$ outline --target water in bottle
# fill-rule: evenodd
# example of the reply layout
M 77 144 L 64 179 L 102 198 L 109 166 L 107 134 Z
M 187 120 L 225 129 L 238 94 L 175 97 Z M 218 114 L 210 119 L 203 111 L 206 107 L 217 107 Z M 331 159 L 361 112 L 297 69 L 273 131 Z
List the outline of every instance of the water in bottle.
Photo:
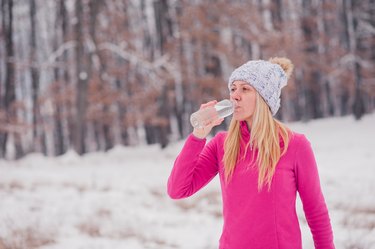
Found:
M 190 120 L 191 123 L 194 128 L 202 128 L 212 122 L 218 119 L 220 119 L 228 116 L 232 114 L 234 110 L 234 106 L 232 102 L 228 99 L 224 99 L 216 104 L 215 106 L 212 106 L 199 110 L 191 115 Z

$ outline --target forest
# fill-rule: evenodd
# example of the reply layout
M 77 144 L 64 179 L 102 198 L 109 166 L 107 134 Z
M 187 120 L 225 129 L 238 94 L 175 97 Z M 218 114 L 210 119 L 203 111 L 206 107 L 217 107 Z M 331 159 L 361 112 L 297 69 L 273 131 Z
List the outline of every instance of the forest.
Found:
M 375 110 L 375 0 L 232 0 L 228 1 L 218 0 L 58 0 L 54 1 L 36 0 L 0 0 L 0 158 L 17 159 L 34 152 L 50 156 L 62 155 L 71 149 L 81 155 L 93 151 L 106 151 L 117 145 L 134 146 L 159 143 L 162 148 L 187 136 L 192 130 L 189 120 L 190 115 L 204 102 L 214 99 L 220 100 L 229 96 L 226 82 L 231 72 L 246 61 L 281 56 L 290 58 L 295 67 L 292 77 L 282 93 L 282 104 L 276 118 L 285 122 L 302 121 L 337 116 L 351 115 L 357 120 Z M 227 121 L 215 130 L 226 128 Z

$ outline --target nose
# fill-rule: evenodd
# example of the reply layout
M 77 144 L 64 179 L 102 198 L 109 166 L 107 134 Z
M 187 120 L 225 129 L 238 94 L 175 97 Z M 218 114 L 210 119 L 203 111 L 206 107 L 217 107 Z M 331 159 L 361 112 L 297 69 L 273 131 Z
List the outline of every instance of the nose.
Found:
M 231 93 L 231 98 L 236 101 L 238 101 L 242 98 L 241 97 L 239 89 L 236 89 L 235 91 Z

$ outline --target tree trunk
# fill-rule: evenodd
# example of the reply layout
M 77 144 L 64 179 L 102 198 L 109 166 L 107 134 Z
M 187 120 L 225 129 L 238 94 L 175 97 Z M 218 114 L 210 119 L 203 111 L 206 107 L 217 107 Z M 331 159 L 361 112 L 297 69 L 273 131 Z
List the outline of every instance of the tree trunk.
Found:
M 352 69 L 354 73 L 355 85 L 355 93 L 354 100 L 352 108 L 356 120 L 358 120 L 362 117 L 364 113 L 364 109 L 362 95 L 360 86 L 362 77 L 360 72 L 361 68 L 359 63 L 360 59 L 360 55 L 357 53 L 357 49 L 358 44 L 357 39 L 358 39 L 357 35 L 357 31 L 358 21 L 356 17 L 353 12 L 356 7 L 352 1 L 353 0 L 345 0 L 344 7 L 346 15 L 347 22 L 347 26 L 348 32 L 347 30 L 349 44 L 350 54 L 352 55 L 353 59 L 352 65 Z
M 304 76 L 303 83 L 308 85 L 305 88 L 305 97 L 307 98 L 305 104 L 304 119 L 307 120 L 314 118 L 318 118 L 322 116 L 321 111 L 320 94 L 322 90 L 320 84 L 321 86 L 321 75 L 318 64 L 316 61 L 320 59 L 319 50 L 319 46 L 318 39 L 319 35 L 317 15 L 318 11 L 313 4 L 311 0 L 303 0 L 303 11 L 304 11 L 301 24 L 302 32 L 304 37 L 305 45 L 305 52 L 307 56 L 306 65 L 303 72 Z
M 117 103 L 118 116 L 120 128 L 120 134 L 121 138 L 120 140 L 122 145 L 130 145 L 129 135 L 127 130 L 128 128 L 128 123 L 129 123 L 126 118 L 127 111 L 127 107 L 125 103 L 123 103 L 123 101 L 118 100 Z M 125 89 L 122 85 L 121 80 L 117 78 L 115 81 L 116 81 L 116 88 L 118 92 L 122 92 L 124 94 L 130 94 L 130 90 L 125 90 Z M 125 80 L 126 82 L 126 79 L 122 79 Z M 126 67 L 126 65 L 123 66 Z
M 66 102 L 64 98 L 61 98 L 62 92 L 63 87 L 66 83 L 61 77 L 63 74 L 63 78 L 67 73 L 65 68 L 61 69 L 55 67 L 54 72 L 56 86 L 56 90 L 55 95 L 59 96 L 58 100 L 59 101 L 55 100 L 55 109 L 54 118 L 55 122 L 54 131 L 54 141 L 55 155 L 63 155 L 66 151 L 66 146 L 64 133 L 63 126 L 64 119 L 62 115 L 63 111 L 66 107 L 64 103 Z M 55 29 L 54 50 L 58 48 L 60 41 L 64 42 L 65 35 L 66 31 L 64 26 L 66 21 L 66 10 L 64 0 L 60 0 L 57 9 L 56 21 L 55 25 Z M 64 57 L 61 59 L 59 59 L 65 66 L 67 63 Z M 63 26 L 60 39 L 58 30 L 59 31 L 61 26 Z M 64 73 L 60 74 L 61 70 Z
M 353 112 L 356 120 L 360 120 L 364 114 L 365 112 L 364 104 L 360 86 L 361 84 L 361 77 L 360 70 L 361 70 L 359 62 L 356 62 L 355 65 L 355 75 L 356 85 L 356 89 L 353 107 Z
M 177 39 L 174 53 L 176 54 L 177 58 L 175 61 L 176 68 L 171 68 L 171 73 L 174 73 L 174 91 L 175 95 L 174 114 L 176 118 L 178 134 L 176 134 L 176 137 L 179 138 L 183 137 L 183 130 L 184 124 L 183 120 L 184 110 L 184 104 L 185 100 L 184 95 L 183 78 L 183 74 L 182 70 L 183 66 L 183 40 L 180 35 Z M 174 33 L 176 34 L 175 36 L 181 32 L 180 16 L 181 14 L 181 3 L 178 1 L 176 1 L 174 6 L 171 7 L 171 17 L 174 21 L 172 28 Z
M 162 91 L 161 100 L 161 104 L 159 108 L 159 111 L 157 119 L 161 120 L 160 121 L 158 126 L 159 130 L 159 143 L 161 146 L 161 148 L 165 148 L 168 144 L 169 142 L 168 137 L 170 125 L 169 123 L 170 119 L 169 117 L 170 113 L 168 102 L 168 90 L 166 86 L 165 85 Z
M 82 0 L 76 0 L 75 10 L 77 21 L 75 25 L 75 34 L 77 43 L 76 50 L 76 72 L 77 76 L 76 97 L 76 113 L 75 117 L 74 138 L 74 143 L 76 152 L 81 155 L 86 152 L 85 139 L 86 130 L 85 127 L 87 104 L 87 96 L 88 80 L 89 74 L 87 66 L 86 54 L 84 50 L 84 42 L 83 19 L 84 14 L 83 9 Z
M 107 84 L 111 83 L 105 80 L 101 77 L 105 74 L 105 61 L 102 57 L 100 52 L 96 48 L 98 44 L 97 39 L 96 27 L 97 23 L 97 16 L 101 6 L 102 2 L 94 0 L 91 0 L 89 4 L 90 10 L 90 19 L 89 28 L 90 38 L 91 38 L 95 48 L 93 51 L 90 51 L 90 59 L 88 63 L 90 71 L 91 73 L 92 64 L 95 59 L 99 62 L 96 69 L 98 74 L 99 74 L 100 84 Z M 108 120 L 100 120 L 100 126 L 102 127 L 103 131 L 105 146 L 106 151 L 114 147 L 113 131 L 112 127 L 113 123 Z M 109 112 L 110 104 L 103 103 L 103 107 L 102 111 L 104 115 Z M 99 146 L 100 149 L 100 145 Z
M 47 153 L 43 134 L 44 132 L 42 118 L 40 113 L 40 109 L 38 101 L 39 99 L 39 69 L 35 67 L 31 66 L 30 69 L 32 88 L 32 110 L 33 136 L 34 146 L 33 151 Z M 30 46 L 30 62 L 38 62 L 37 55 L 37 38 L 38 32 L 36 28 L 36 5 L 35 0 L 30 0 L 30 25 L 31 29 Z
M 154 2 L 155 21 L 157 34 L 158 32 L 159 54 L 161 55 L 163 54 L 167 43 L 168 38 L 172 33 L 172 27 L 169 18 L 168 14 L 168 10 L 169 6 L 166 0 L 160 0 Z M 166 147 L 168 143 L 168 138 L 170 123 L 169 125 L 170 117 L 169 119 L 168 96 L 168 89 L 164 85 L 164 89 L 161 92 L 160 101 L 159 112 L 157 113 L 158 117 L 155 117 L 160 121 L 158 125 L 159 133 L 159 142 L 162 148 Z
M 14 55 L 13 30 L 13 0 L 3 0 L 1 5 L 2 15 L 2 29 L 4 33 L 5 45 L 5 92 L 3 100 L 0 104 L 0 107 L 4 109 L 5 113 L 5 121 L 7 125 L 11 125 L 11 121 L 12 123 L 16 117 L 16 111 L 12 105 L 16 99 L 15 90 L 15 70 L 14 65 L 11 61 Z M 7 130 L 0 130 L 0 157 L 5 157 L 6 153 L 6 148 L 9 134 Z
M 74 128 L 75 124 L 74 119 L 74 104 L 71 103 L 74 102 L 64 98 L 64 105 L 66 109 L 66 118 L 67 126 L 66 133 L 67 133 L 64 137 L 66 141 L 66 146 L 70 148 L 74 148 L 74 134 L 75 136 Z M 65 4 L 66 0 L 60 0 L 60 4 L 61 18 L 62 18 L 61 23 L 62 39 L 65 44 L 69 40 L 68 25 L 69 24 L 68 13 Z M 70 66 L 69 61 L 69 55 L 67 51 L 64 51 L 63 54 L 64 67 L 63 80 L 66 92 L 72 84 L 72 80 L 68 70 Z

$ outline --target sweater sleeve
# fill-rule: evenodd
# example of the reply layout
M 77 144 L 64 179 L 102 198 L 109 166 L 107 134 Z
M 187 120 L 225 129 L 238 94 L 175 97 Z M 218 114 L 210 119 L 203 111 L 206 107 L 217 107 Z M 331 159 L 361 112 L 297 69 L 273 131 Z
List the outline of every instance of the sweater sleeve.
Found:
M 316 162 L 310 143 L 304 135 L 300 135 L 296 153 L 296 165 L 297 188 L 303 205 L 303 209 L 309 226 L 313 236 L 314 244 L 316 249 L 331 249 L 335 248 L 333 241 L 333 234 L 328 211 L 322 191 Z
M 167 188 L 169 196 L 173 199 L 178 199 L 187 197 L 192 195 L 207 184 L 218 172 L 218 166 L 216 148 L 216 139 L 214 138 L 205 146 L 206 139 L 200 139 L 191 134 L 187 139 L 182 150 L 176 159 L 171 173 L 168 180 L 168 184 Z

